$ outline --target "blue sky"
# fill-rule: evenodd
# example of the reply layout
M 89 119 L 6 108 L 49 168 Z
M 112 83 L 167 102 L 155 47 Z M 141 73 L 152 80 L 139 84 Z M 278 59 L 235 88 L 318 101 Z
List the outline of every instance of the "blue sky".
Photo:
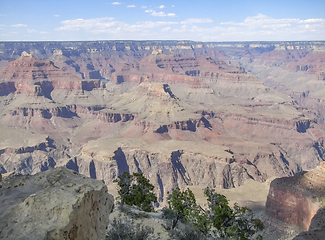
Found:
M 275 0 L 271 1 L 255 0 L 203 0 L 199 1 L 189 0 L 169 0 L 165 1 L 159 0 L 140 0 L 111 1 L 97 0 L 90 1 L 78 0 L 0 0 L 0 41 L 35 41 L 56 40 L 61 41 L 74 40 L 171 40 L 218 41 L 280 41 L 309 40 L 325 40 L 325 0 Z

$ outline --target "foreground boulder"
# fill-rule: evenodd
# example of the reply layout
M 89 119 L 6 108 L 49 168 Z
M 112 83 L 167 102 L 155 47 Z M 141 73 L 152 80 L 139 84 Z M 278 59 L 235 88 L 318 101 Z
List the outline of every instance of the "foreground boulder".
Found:
M 279 178 L 272 181 L 266 203 L 266 213 L 271 216 L 279 219 L 285 222 L 299 226 L 308 231 L 301 234 L 294 239 L 323 239 L 325 228 L 325 162 L 321 162 L 319 166 L 308 172 L 302 172 L 292 177 Z M 308 237 L 313 236 L 312 238 Z M 317 237 L 322 236 L 321 238 Z
M 103 182 L 86 177 L 63 167 L 60 167 L 33 175 L 16 175 L 12 174 L 2 181 L 0 187 L 0 239 L 31 239 L 35 240 L 40 239 L 105 239 L 107 225 L 109 220 L 108 218 L 113 206 L 113 197 L 107 193 L 107 187 Z

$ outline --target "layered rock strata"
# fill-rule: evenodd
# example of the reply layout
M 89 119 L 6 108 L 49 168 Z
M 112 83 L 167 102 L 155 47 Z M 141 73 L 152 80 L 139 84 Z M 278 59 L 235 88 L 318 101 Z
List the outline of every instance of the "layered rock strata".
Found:
M 238 64 L 237 54 L 246 53 L 252 57 L 275 50 L 269 46 L 238 46 L 231 59 L 226 50 L 219 51 L 214 44 L 200 44 L 192 42 L 147 42 L 119 41 L 115 42 L 96 42 L 36 43 L 32 45 L 25 43 L 0 44 L 0 48 L 6 46 L 16 50 L 12 54 L 5 48 L 0 55 L 5 59 L 0 65 L 4 66 L 0 71 L 0 132 L 0 169 L 2 173 L 14 171 L 31 174 L 56 166 L 66 166 L 93 178 L 103 179 L 108 186 L 122 171 L 143 172 L 154 185 L 161 202 L 168 192 L 178 186 L 199 185 L 228 188 L 240 186 L 248 178 L 261 181 L 271 177 L 290 176 L 297 172 L 314 168 L 323 160 L 324 149 L 323 145 L 324 133 L 322 126 L 316 115 L 302 108 L 287 95 L 266 87 L 262 81 Z M 17 57 L 25 49 L 42 60 L 25 53 Z
M 104 239 L 109 219 L 109 215 L 113 207 L 114 201 L 111 195 L 107 193 L 107 188 L 103 182 L 85 177 L 64 167 L 56 168 L 52 168 L 47 171 L 33 175 L 23 175 L 11 174 L 0 184 L 0 238 L 7 239 L 80 239 Z
M 324 224 L 320 224 L 319 218 L 324 219 L 323 212 L 325 196 L 325 162 L 321 162 L 320 166 L 316 167 L 315 169 L 308 172 L 301 172 L 292 177 L 278 178 L 271 182 L 270 188 L 266 204 L 266 213 L 271 216 L 292 224 L 302 227 L 307 230 L 315 230 L 315 228 L 324 228 Z

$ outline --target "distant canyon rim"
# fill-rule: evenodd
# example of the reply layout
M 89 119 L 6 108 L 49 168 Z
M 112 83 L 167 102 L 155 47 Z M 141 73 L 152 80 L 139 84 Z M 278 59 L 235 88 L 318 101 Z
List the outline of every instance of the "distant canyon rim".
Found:
M 91 42 L 0 42 L 0 170 L 2 174 L 17 172 L 24 174 L 34 174 L 52 167 L 63 166 L 111 185 L 113 180 L 125 171 L 131 172 L 143 172 L 155 186 L 155 191 L 160 202 L 165 199 L 167 192 L 179 187 L 195 186 L 233 188 L 241 186 L 248 178 L 261 183 L 270 178 L 292 176 L 301 171 L 314 169 L 324 160 L 325 68 L 325 42 L 263 42 L 209 43 L 186 41 L 95 41 Z

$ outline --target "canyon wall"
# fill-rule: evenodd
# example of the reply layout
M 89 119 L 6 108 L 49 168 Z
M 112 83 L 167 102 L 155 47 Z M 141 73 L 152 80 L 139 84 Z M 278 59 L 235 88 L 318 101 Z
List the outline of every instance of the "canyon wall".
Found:
M 175 187 L 185 188 L 190 185 L 230 188 L 239 186 L 249 179 L 264 181 L 269 178 L 291 176 L 300 171 L 313 169 L 324 160 L 324 128 L 319 100 L 315 106 L 312 94 L 296 92 L 297 96 L 289 94 L 277 85 L 277 90 L 265 85 L 271 81 L 281 82 L 267 71 L 261 76 L 256 69 L 271 64 L 275 69 L 281 63 L 285 71 L 296 71 L 312 80 L 317 76 L 317 88 L 323 89 L 321 78 L 323 42 L 277 43 L 253 43 L 238 45 L 231 43 L 202 43 L 186 41 L 104 41 L 91 42 L 0 43 L 0 124 L 0 172 L 5 173 L 14 171 L 26 174 L 33 174 L 53 167 L 64 166 L 91 177 L 103 180 L 108 186 L 123 171 L 141 172 L 153 182 L 160 201 Z M 297 59 L 300 55 L 304 62 L 297 62 L 299 69 L 288 60 L 289 53 Z M 316 52 L 320 54 L 313 64 L 312 57 Z M 305 105 L 297 99 L 298 94 L 305 101 Z

